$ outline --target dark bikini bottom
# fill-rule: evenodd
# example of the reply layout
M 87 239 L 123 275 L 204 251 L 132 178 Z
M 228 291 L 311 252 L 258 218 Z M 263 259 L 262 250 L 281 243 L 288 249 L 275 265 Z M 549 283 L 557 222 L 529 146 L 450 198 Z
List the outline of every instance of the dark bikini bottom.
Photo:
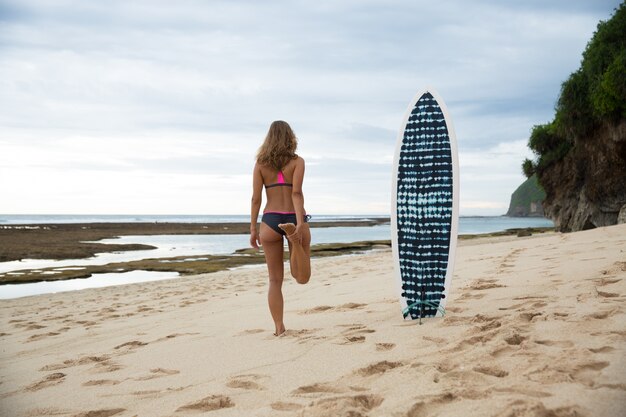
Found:
M 265 212 L 262 217 L 262 222 L 266 224 L 275 231 L 281 235 L 285 236 L 286 234 L 282 229 L 278 227 L 279 224 L 288 223 L 292 223 L 297 225 L 296 213 L 287 213 L 269 212 Z M 308 224 L 308 220 L 312 217 L 309 215 L 304 215 L 304 222 Z

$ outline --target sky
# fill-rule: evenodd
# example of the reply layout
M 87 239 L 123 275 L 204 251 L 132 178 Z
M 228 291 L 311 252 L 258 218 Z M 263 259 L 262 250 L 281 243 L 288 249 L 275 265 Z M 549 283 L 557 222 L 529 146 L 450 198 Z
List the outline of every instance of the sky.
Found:
M 494 0 L 406 1 L 384 0 L 286 1 L 126 1 L 0 0 L 0 214 L 249 214 L 252 174 L 256 152 L 273 120 L 287 120 L 299 139 L 298 153 L 307 161 L 304 185 L 305 207 L 309 214 L 388 214 L 390 209 L 392 161 L 402 117 L 416 92 L 426 86 L 434 87 L 447 104 L 460 151 L 460 215 L 504 215 L 512 192 L 525 180 L 520 167 L 524 158 L 533 156 L 526 146 L 531 126 L 551 121 L 562 82 L 579 67 L 582 53 L 600 20 L 607 20 L 621 1 L 596 0 L 508 1 Z

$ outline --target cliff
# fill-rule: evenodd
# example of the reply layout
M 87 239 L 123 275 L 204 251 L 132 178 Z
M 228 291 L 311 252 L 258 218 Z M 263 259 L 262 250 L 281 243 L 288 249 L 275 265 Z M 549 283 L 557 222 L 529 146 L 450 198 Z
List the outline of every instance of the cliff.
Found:
M 547 124 L 534 126 L 529 139 L 529 146 L 537 157 L 534 161 L 526 159 L 521 167 L 528 178 L 536 175 L 546 195 L 543 205 L 545 215 L 553 220 L 557 229 L 564 232 L 582 230 L 611 225 L 626 221 L 626 35 L 626 3 L 621 3 L 610 20 L 599 23 L 597 30 L 584 51 L 580 68 L 563 83 L 558 101 L 554 120 Z
M 543 202 L 546 196 L 545 192 L 539 183 L 536 175 L 532 175 L 513 192 L 508 210 L 505 216 L 520 217 L 544 217 Z
M 561 231 L 576 231 L 617 224 L 620 211 L 626 214 L 626 121 L 616 126 L 605 126 L 599 129 L 591 136 L 577 140 L 571 151 L 561 161 L 546 168 L 540 178 L 547 195 L 544 204 L 545 215 L 555 221 L 555 227 Z

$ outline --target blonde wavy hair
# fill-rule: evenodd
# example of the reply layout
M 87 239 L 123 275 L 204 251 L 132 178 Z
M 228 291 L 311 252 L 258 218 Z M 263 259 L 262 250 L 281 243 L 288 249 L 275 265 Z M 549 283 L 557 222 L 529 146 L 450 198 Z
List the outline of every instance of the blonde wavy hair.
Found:
M 291 160 L 297 157 L 296 151 L 297 147 L 297 139 L 293 131 L 287 122 L 280 120 L 273 122 L 270 127 L 263 143 L 257 153 L 257 163 L 267 166 L 279 171 Z

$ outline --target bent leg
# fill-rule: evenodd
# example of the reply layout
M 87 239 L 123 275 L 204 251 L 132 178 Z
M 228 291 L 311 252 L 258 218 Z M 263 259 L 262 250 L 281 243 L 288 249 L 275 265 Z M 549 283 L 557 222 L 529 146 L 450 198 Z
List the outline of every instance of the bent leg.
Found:
M 285 231 L 289 242 L 290 254 L 290 264 L 291 274 L 299 284 L 305 284 L 309 281 L 311 273 L 310 260 L 310 244 L 311 238 L 309 226 L 306 222 L 302 228 L 302 242 L 292 241 L 288 238 L 295 230 L 295 225 L 293 223 L 279 224 L 279 227 Z
M 285 327 L 283 321 L 283 308 L 284 304 L 282 292 L 282 285 L 284 273 L 283 254 L 283 241 L 282 236 L 274 231 L 262 222 L 260 230 L 260 237 L 265 256 L 269 277 L 268 303 L 271 315 L 275 324 L 275 335 L 279 335 L 285 331 Z

